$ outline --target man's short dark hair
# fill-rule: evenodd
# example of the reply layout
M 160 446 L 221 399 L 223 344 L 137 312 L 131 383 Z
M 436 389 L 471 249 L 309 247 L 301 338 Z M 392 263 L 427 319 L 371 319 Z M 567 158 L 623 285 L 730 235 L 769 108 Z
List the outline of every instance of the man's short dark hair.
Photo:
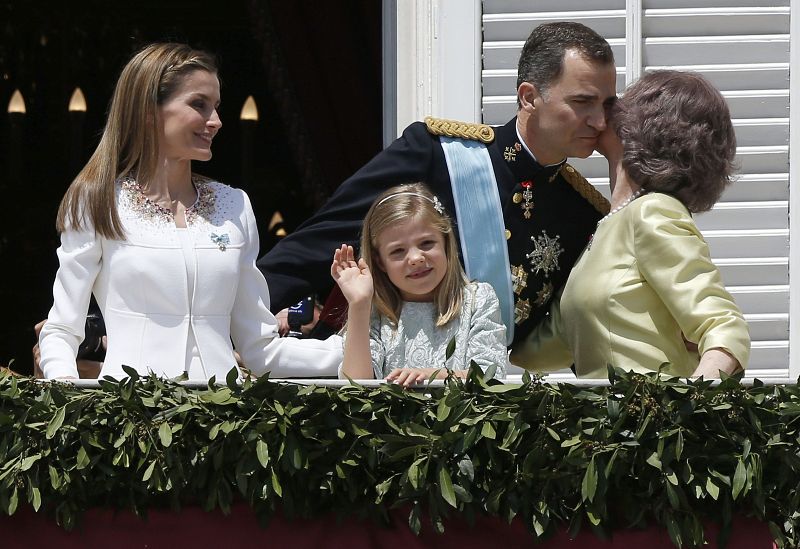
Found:
M 523 46 L 518 65 L 517 90 L 524 81 L 535 85 L 539 93 L 545 93 L 551 84 L 562 75 L 565 53 L 570 50 L 578 51 L 585 59 L 604 65 L 614 63 L 613 51 L 607 41 L 593 30 L 582 24 L 574 22 L 554 22 L 540 25 L 533 30 Z
M 682 202 L 690 212 L 707 211 L 717 202 L 735 170 L 736 138 L 727 103 L 719 91 L 703 77 L 696 73 L 669 70 L 649 72 L 631 85 L 613 107 L 611 117 L 617 133 L 623 143 L 622 165 L 629 176 L 645 190 L 670 194 Z

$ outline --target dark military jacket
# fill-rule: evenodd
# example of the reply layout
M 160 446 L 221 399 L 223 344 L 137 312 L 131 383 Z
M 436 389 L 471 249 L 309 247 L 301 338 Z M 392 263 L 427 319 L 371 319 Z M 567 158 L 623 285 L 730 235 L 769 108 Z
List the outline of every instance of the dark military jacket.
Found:
M 515 295 L 515 343 L 523 338 L 544 318 L 554 295 L 565 283 L 570 270 L 592 235 L 598 221 L 608 210 L 608 202 L 567 163 L 541 167 L 524 148 L 517 137 L 515 117 L 503 126 L 494 128 L 495 140 L 487 145 L 496 178 L 502 207 Z M 329 272 L 333 251 L 343 243 L 357 246 L 363 219 L 375 198 L 389 187 L 402 183 L 423 182 L 436 194 L 457 225 L 450 179 L 438 134 L 434 136 L 424 122 L 416 122 L 408 127 L 399 138 L 340 186 L 327 203 L 312 217 L 257 261 L 269 284 L 272 311 L 282 310 L 307 295 L 328 293 L 333 283 Z

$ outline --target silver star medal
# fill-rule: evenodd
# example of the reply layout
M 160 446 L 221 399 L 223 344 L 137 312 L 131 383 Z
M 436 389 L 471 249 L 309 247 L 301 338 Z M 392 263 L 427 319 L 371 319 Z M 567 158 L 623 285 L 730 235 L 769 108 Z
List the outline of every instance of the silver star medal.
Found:
M 556 270 L 560 269 L 558 262 L 559 257 L 564 251 L 560 244 L 558 235 L 552 238 L 550 238 L 543 229 L 541 236 L 531 236 L 534 246 L 534 250 L 525 256 L 530 260 L 534 273 L 544 272 L 545 276 Z

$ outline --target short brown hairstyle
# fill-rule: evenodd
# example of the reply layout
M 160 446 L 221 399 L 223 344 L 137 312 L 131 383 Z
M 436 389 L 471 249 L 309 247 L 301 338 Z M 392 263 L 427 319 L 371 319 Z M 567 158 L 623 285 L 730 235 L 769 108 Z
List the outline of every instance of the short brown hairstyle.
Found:
M 531 33 L 523 46 L 518 63 L 517 90 L 523 82 L 533 83 L 541 94 L 545 94 L 552 83 L 558 80 L 563 71 L 565 55 L 570 50 L 576 51 L 585 59 L 601 65 L 614 64 L 613 50 L 605 39 L 589 27 L 577 22 L 552 22 L 537 26 Z
M 616 101 L 612 111 L 612 119 L 624 148 L 622 164 L 628 175 L 646 191 L 662 192 L 673 196 L 682 202 L 690 212 L 703 212 L 711 209 L 729 183 L 735 170 L 736 139 L 727 103 L 719 91 L 698 73 L 664 70 L 647 73 L 627 89 L 623 97 Z

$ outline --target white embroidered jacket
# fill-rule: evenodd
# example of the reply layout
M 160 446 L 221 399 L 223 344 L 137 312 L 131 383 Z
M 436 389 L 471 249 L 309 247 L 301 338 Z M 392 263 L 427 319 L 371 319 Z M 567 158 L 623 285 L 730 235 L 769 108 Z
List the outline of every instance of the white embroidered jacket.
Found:
M 231 339 L 247 367 L 258 375 L 270 370 L 272 377 L 335 375 L 342 357 L 341 342 L 278 338 L 276 320 L 269 310 L 269 294 L 265 279 L 255 265 L 259 249 L 257 226 L 247 193 L 222 184 L 198 179 L 195 183 L 199 200 L 187 211 L 187 229 L 193 242 L 194 290 L 190 297 L 184 253 L 173 219 L 143 195 L 133 180 L 117 182 L 116 192 L 118 212 L 128 239 L 112 240 L 97 236 L 92 228 L 80 231 L 68 230 L 61 235 L 61 246 L 57 252 L 60 264 L 54 284 L 54 303 L 40 336 L 41 366 L 46 378 L 78 376 L 75 357 L 84 335 L 85 316 L 93 292 L 104 315 L 108 337 L 108 351 L 100 376 L 127 377 L 121 366 L 129 366 L 141 373 L 152 372 L 165 377 L 178 377 L 188 368 L 186 346 L 191 328 L 207 375 L 222 380 L 235 364 Z

